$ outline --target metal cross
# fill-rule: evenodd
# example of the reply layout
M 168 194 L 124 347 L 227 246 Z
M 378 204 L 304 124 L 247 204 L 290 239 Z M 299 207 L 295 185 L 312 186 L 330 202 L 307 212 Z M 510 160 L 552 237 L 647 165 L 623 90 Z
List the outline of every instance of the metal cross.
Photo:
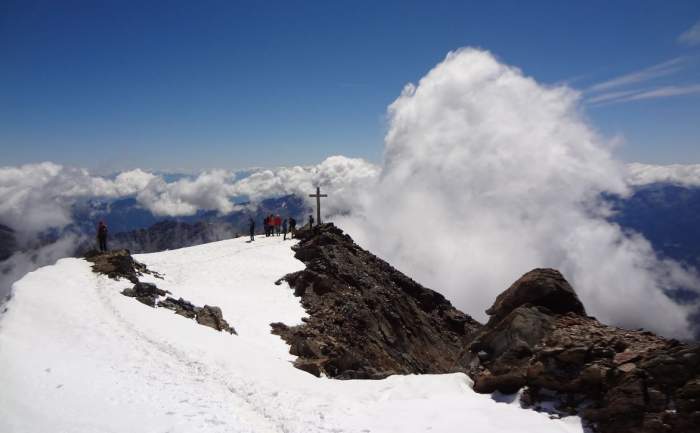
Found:
M 321 214 L 320 209 L 321 205 L 320 202 L 320 198 L 325 197 L 327 197 L 327 194 L 321 194 L 320 191 L 320 187 L 317 187 L 316 192 L 316 194 L 310 194 L 309 197 L 316 198 L 317 204 L 317 225 L 321 225 Z

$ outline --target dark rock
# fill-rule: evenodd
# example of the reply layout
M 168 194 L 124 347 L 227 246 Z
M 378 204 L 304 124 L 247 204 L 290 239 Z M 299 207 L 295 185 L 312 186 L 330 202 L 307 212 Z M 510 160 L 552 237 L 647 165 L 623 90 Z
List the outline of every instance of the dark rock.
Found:
M 157 286 L 151 283 L 137 282 L 132 289 L 124 289 L 121 293 L 126 296 L 136 298 L 140 302 L 151 307 L 155 307 L 159 296 L 165 296 L 168 292 L 157 288 Z
M 517 307 L 526 304 L 545 307 L 555 313 L 563 314 L 569 312 L 585 316 L 585 310 L 574 290 L 559 272 L 553 269 L 534 269 L 524 275 L 506 290 L 498 296 L 494 304 L 485 312 L 491 316 L 488 324 L 495 324 L 501 320 Z
M 237 334 L 234 328 L 230 326 L 224 318 L 221 310 L 219 307 L 206 305 L 196 312 L 196 320 L 199 324 L 210 327 L 219 331 L 224 331 L 233 334 Z
M 183 299 L 184 298 L 175 299 L 171 297 L 167 297 L 166 299 L 157 303 L 158 307 L 169 309 L 173 311 L 177 314 L 190 319 L 195 319 L 197 323 L 214 329 L 218 331 L 224 331 L 236 335 L 236 332 L 223 317 L 222 311 L 219 307 L 206 305 L 202 307 L 195 306 L 190 302 Z
M 402 274 L 387 263 L 357 246 L 350 237 L 331 224 L 325 224 L 311 229 L 303 228 L 296 233 L 300 241 L 294 248 L 295 256 L 306 264 L 306 269 L 283 277 L 300 299 L 309 316 L 302 325 L 290 327 L 280 324 L 272 324 L 272 332 L 281 336 L 290 346 L 290 352 L 299 357 L 295 365 L 304 370 L 340 379 L 367 378 L 382 378 L 392 374 L 435 373 L 467 371 L 461 359 L 472 336 L 481 326 L 472 318 L 456 309 L 440 294 L 424 287 Z
M 158 307 L 166 308 L 172 310 L 177 314 L 181 315 L 187 318 L 194 319 L 196 315 L 200 308 L 195 306 L 191 303 L 181 298 L 177 300 L 171 297 L 167 297 L 164 301 L 158 301 Z

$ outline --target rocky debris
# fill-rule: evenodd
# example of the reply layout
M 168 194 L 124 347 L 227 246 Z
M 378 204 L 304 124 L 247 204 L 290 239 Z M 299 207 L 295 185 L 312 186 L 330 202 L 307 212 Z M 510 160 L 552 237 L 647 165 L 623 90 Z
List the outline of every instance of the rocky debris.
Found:
M 159 298 L 171 293 L 157 288 L 156 284 L 142 282 L 138 282 L 131 288 L 123 290 L 121 293 L 126 296 L 135 298 L 140 302 L 154 308 L 158 307 L 172 310 L 177 314 L 187 318 L 196 320 L 197 323 L 214 329 L 218 331 L 224 331 L 233 334 L 237 334 L 234 328 L 230 326 L 224 318 L 220 307 L 206 305 L 203 307 L 198 307 L 187 301 L 182 298 L 176 299 L 168 296 L 165 300 L 159 300 Z
M 162 278 L 158 273 L 148 270 L 145 265 L 134 260 L 128 250 L 123 249 L 102 253 L 94 251 L 87 253 L 85 259 L 93 263 L 92 269 L 95 272 L 104 274 L 113 279 L 125 278 L 134 283 L 134 287 L 125 289 L 121 293 L 126 296 L 132 297 L 144 304 L 154 308 L 160 307 L 169 309 L 180 315 L 190 319 L 194 319 L 200 324 L 217 330 L 236 334 L 235 329 L 229 325 L 223 317 L 220 307 L 206 305 L 202 307 L 198 307 L 181 298 L 177 299 L 169 297 L 163 300 L 158 299 L 171 293 L 158 288 L 155 284 L 138 281 L 138 277 L 146 273 Z
M 85 254 L 85 259 L 93 263 L 92 268 L 94 272 L 106 275 L 110 278 L 115 279 L 125 278 L 135 284 L 139 281 L 138 277 L 144 274 L 151 274 L 159 278 L 160 275 L 147 269 L 146 265 L 135 261 L 128 250 L 124 249 L 120 249 L 102 253 L 96 250 L 92 250 Z
M 661 338 L 648 331 L 631 331 L 607 326 L 586 315 L 575 293 L 558 272 L 550 270 L 534 270 L 523 277 L 500 296 L 488 311 L 492 316 L 487 325 L 474 337 L 464 358 L 476 391 L 486 393 L 497 391 L 511 393 L 526 386 L 523 402 L 535 406 L 555 393 L 561 411 L 580 414 L 597 432 L 606 433 L 699 432 L 700 425 L 700 347 Z M 531 294 L 521 293 L 526 287 L 530 287 Z
M 159 297 L 164 296 L 170 292 L 159 289 L 155 284 L 142 282 L 137 282 L 133 288 L 124 289 L 121 293 L 126 296 L 135 298 L 140 302 L 151 307 L 156 307 L 156 303 Z
M 183 299 L 184 298 L 175 299 L 171 297 L 167 297 L 166 299 L 157 303 L 158 307 L 166 308 L 172 310 L 177 314 L 190 319 L 195 319 L 197 323 L 214 329 L 218 331 L 223 331 L 237 335 L 235 329 L 229 325 L 223 317 L 222 311 L 219 307 L 206 305 L 202 307 L 195 306 L 190 302 Z
M 423 287 L 388 264 L 355 244 L 350 237 L 332 224 L 326 224 L 309 229 L 298 230 L 299 243 L 293 247 L 296 258 L 306 263 L 306 269 L 284 277 L 301 301 L 309 316 L 302 325 L 290 327 L 280 323 L 271 324 L 274 333 L 280 335 L 291 347 L 289 352 L 298 357 L 294 366 L 316 375 L 322 374 L 341 379 L 366 378 L 382 378 L 392 374 L 435 373 L 466 371 L 465 366 L 460 361 L 468 344 L 481 325 L 465 314 L 456 309 L 440 294 Z
M 182 298 L 176 300 L 172 297 L 168 297 L 163 301 L 159 301 L 157 305 L 160 307 L 169 309 L 174 311 L 175 313 L 187 318 L 194 319 L 196 316 L 198 308 L 188 301 L 187 301 Z

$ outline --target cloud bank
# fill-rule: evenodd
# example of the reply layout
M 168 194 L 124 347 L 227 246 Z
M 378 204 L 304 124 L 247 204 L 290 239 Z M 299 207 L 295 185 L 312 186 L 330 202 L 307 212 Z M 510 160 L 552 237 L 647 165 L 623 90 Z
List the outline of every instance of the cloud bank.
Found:
M 599 199 L 602 192 L 628 194 L 624 167 L 612 159 L 608 143 L 596 134 L 579 112 L 580 95 L 569 88 L 543 86 L 516 69 L 503 64 L 487 52 L 471 49 L 454 51 L 415 85 L 409 84 L 389 108 L 389 130 L 386 138 L 385 161 L 377 184 L 357 201 L 362 206 L 353 214 L 337 221 L 364 245 L 421 282 L 442 292 L 459 307 L 481 320 L 495 296 L 524 273 L 535 267 L 556 267 L 572 282 L 590 313 L 607 322 L 630 327 L 642 326 L 673 336 L 689 336 L 685 309 L 673 303 L 662 292 L 662 288 L 698 284 L 693 275 L 672 262 L 658 261 L 647 240 L 623 233 L 620 227 L 605 220 L 609 208 Z
M 657 182 L 674 184 L 693 187 L 700 187 L 700 164 L 690 165 L 672 164 L 674 165 L 653 165 L 637 163 L 632 163 L 628 165 L 627 181 L 631 185 L 638 186 Z
M 155 176 L 138 169 L 121 173 L 112 180 L 100 177 L 91 176 L 87 170 L 67 167 L 48 162 L 36 164 L 30 164 L 18 167 L 0 167 L 0 223 L 7 225 L 18 231 L 34 233 L 49 228 L 59 228 L 71 223 L 70 207 L 77 199 L 93 197 L 116 197 L 132 195 L 144 189 Z
M 335 213 L 347 210 L 352 204 L 352 191 L 378 175 L 378 166 L 361 159 L 333 156 L 316 165 L 255 170 L 240 179 L 237 172 L 214 170 L 168 182 L 163 177 L 138 169 L 118 174 L 114 179 L 91 175 L 87 170 L 67 167 L 49 162 L 13 167 L 0 167 L 0 223 L 11 227 L 20 232 L 36 233 L 49 228 L 61 228 L 71 223 L 71 207 L 79 200 L 94 198 L 108 198 L 135 197 L 141 206 L 159 216 L 190 216 L 201 210 L 211 210 L 226 214 L 236 209 L 235 199 L 246 198 L 254 202 L 267 198 L 293 194 L 306 197 L 319 185 L 332 194 L 327 203 L 329 212 Z

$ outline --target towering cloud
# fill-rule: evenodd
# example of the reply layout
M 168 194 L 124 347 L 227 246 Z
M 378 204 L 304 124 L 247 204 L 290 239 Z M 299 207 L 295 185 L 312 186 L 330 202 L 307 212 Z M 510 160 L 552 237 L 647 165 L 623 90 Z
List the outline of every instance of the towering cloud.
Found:
M 360 201 L 362 209 L 339 220 L 360 242 L 421 282 L 442 291 L 460 307 L 481 319 L 495 296 L 526 271 L 536 267 L 553 267 L 561 270 L 579 292 L 590 313 L 607 322 L 633 327 L 642 326 L 670 335 L 687 336 L 686 312 L 663 294 L 662 289 L 681 285 L 698 287 L 693 275 L 672 262 L 658 260 L 646 239 L 627 234 L 604 218 L 610 212 L 600 198 L 602 191 L 626 195 L 625 169 L 611 158 L 608 144 L 588 125 L 579 111 L 579 94 L 569 88 L 544 86 L 494 58 L 490 53 L 470 48 L 453 52 L 415 85 L 409 84 L 389 108 L 389 129 L 386 139 L 385 161 L 377 184 Z

